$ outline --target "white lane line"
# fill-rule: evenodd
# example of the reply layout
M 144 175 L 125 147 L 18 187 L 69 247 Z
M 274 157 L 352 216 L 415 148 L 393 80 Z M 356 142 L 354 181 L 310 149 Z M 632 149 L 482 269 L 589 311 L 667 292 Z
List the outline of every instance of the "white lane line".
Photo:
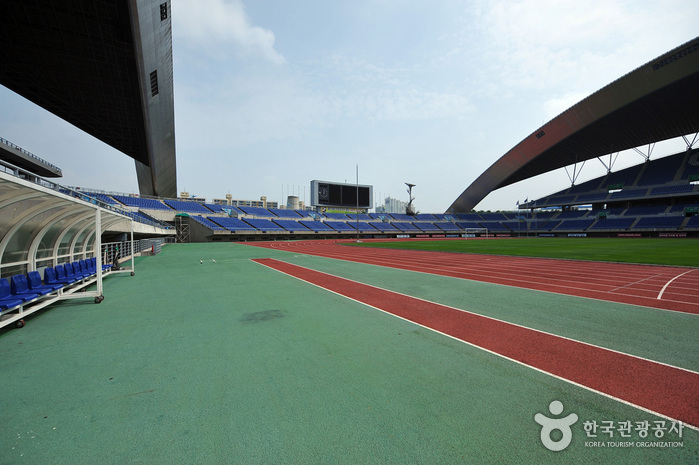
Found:
M 678 278 L 696 270 L 689 270 L 676 276 L 669 280 L 663 287 L 659 293 L 657 297 L 657 301 L 658 300 L 662 299 L 662 297 L 667 287 L 674 281 Z

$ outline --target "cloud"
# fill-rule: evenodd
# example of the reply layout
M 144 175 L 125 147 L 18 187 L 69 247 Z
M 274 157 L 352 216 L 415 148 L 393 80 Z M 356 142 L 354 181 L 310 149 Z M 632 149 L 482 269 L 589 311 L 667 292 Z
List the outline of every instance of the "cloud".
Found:
M 173 17 L 174 25 L 173 34 L 182 39 L 191 47 L 211 53 L 220 53 L 227 45 L 233 45 L 236 52 L 246 56 L 260 56 L 273 63 L 282 65 L 286 62 L 285 58 L 275 50 L 275 36 L 273 32 L 251 24 L 250 18 L 246 14 L 242 0 L 200 0 L 194 1 L 178 0 L 173 2 L 174 13 Z

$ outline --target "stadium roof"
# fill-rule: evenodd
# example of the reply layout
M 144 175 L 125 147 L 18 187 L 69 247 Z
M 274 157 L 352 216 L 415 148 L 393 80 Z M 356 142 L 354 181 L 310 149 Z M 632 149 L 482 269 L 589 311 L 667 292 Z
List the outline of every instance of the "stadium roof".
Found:
M 485 171 L 454 201 L 447 211 L 452 213 L 469 212 L 493 190 L 563 167 L 604 155 L 656 142 L 699 132 L 699 36 L 631 72 L 596 92 L 548 122 L 510 150 Z
M 141 194 L 176 197 L 176 185 L 172 48 L 169 1 L 157 0 L 76 0 L 69 2 L 56 2 L 52 0 L 15 0 L 0 2 L 0 83 L 15 92 L 129 156 L 135 160 Z

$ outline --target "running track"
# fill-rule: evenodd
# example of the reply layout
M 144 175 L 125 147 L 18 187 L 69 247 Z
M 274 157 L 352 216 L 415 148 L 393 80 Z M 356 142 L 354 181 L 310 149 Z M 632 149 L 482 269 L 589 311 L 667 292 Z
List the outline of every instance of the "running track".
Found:
M 320 240 L 290 242 L 260 242 L 248 244 L 279 250 L 433 274 L 603 300 L 677 311 L 699 314 L 699 268 L 688 268 L 546 259 L 503 256 L 353 247 L 342 245 L 342 241 Z
M 699 426 L 699 373 L 643 359 L 461 310 L 375 287 L 273 259 L 254 259 L 258 263 L 351 299 L 448 335 L 470 344 L 566 380 L 695 427 Z

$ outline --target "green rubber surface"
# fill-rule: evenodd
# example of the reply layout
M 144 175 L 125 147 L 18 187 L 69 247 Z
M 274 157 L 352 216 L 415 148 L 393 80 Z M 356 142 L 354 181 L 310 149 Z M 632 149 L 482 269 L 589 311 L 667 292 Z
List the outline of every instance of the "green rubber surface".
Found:
M 463 306 L 463 289 L 451 277 L 436 281 L 417 273 L 392 274 L 376 267 L 302 256 L 236 244 L 166 245 L 161 254 L 136 260 L 136 276 L 114 275 L 104 281 L 105 300 L 97 306 L 90 299 L 62 303 L 28 318 L 26 328 L 0 331 L 0 425 L 0 464 L 55 464 L 180 464 L 241 463 L 297 464 L 578 463 L 696 463 L 699 451 L 697 431 L 685 427 L 681 436 L 668 432 L 662 440 L 676 445 L 664 448 L 643 446 L 661 441 L 631 432 L 632 447 L 593 447 L 589 441 L 617 443 L 619 436 L 588 439 L 581 425 L 585 421 L 659 421 L 655 416 L 339 296 L 251 262 L 250 258 L 271 257 L 361 277 L 380 287 L 401 287 L 424 298 L 438 297 Z M 468 303 L 481 293 L 496 301 L 495 288 L 517 293 L 529 305 L 514 305 L 518 296 L 503 297 L 496 310 L 529 321 L 559 320 L 554 325 L 567 327 L 564 307 L 587 312 L 573 297 L 559 297 L 558 305 L 541 305 L 527 290 L 470 282 Z M 563 402 L 564 414 L 578 414 L 570 446 L 555 453 L 543 447 L 534 414 L 552 415 L 547 408 L 554 399 Z M 619 313 L 618 304 L 598 303 L 600 313 Z M 683 362 L 696 367 L 696 349 Z

